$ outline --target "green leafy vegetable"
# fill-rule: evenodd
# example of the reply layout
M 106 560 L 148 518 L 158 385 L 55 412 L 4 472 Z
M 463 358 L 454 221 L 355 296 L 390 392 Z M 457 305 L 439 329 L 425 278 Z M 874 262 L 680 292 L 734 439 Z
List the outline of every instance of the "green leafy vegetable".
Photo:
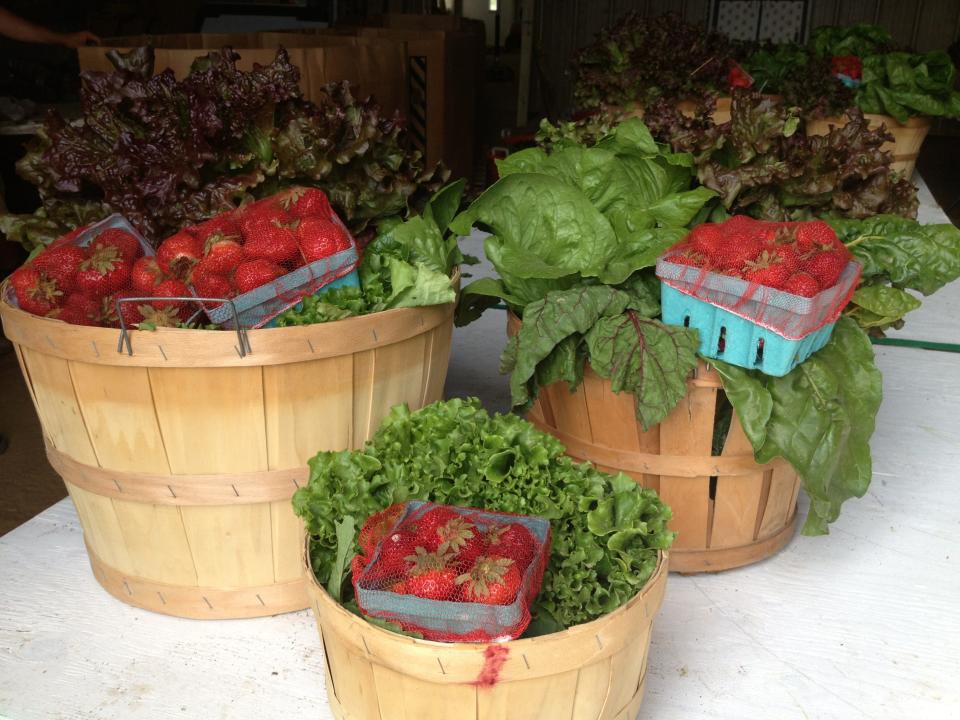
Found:
M 514 415 L 489 415 L 476 399 L 457 399 L 433 404 L 413 414 L 404 406 L 394 407 L 373 439 L 358 451 L 321 452 L 310 461 L 310 482 L 294 494 L 294 510 L 304 519 L 310 538 L 311 559 L 318 581 L 327 585 L 337 572 L 337 518 L 365 518 L 395 502 L 416 499 L 543 516 L 551 522 L 553 542 L 537 606 L 534 627 L 543 633 L 589 621 L 620 607 L 641 589 L 656 567 L 657 550 L 668 548 L 675 535 L 666 528 L 671 513 L 652 490 L 643 489 L 630 477 L 606 475 L 587 464 L 577 465 L 564 455 L 561 443 Z
M 424 215 L 412 217 L 406 221 L 392 220 L 381 225 L 381 232 L 366 248 L 359 266 L 360 288 L 343 287 L 330 289 L 305 298 L 301 303 L 280 315 L 277 322 L 280 327 L 327 322 L 394 308 L 427 306 L 454 302 L 457 295 L 450 276 L 456 266 L 465 261 L 454 234 L 443 232 L 437 224 L 436 217 L 447 226 L 455 208 L 459 207 L 464 181 L 458 181 L 441 190 L 427 203 Z
M 804 220 L 829 214 L 859 219 L 883 213 L 914 217 L 918 207 L 916 186 L 890 169 L 892 156 L 880 148 L 889 138 L 884 132 L 870 130 L 861 113 L 852 109 L 846 125 L 832 129 L 828 135 L 809 137 L 798 131 L 798 110 L 756 93 L 738 90 L 732 94 L 731 121 L 718 126 L 712 122 L 709 106 L 700 106 L 693 118 L 684 116 L 673 104 L 661 101 L 646 110 L 645 119 L 657 139 L 670 145 L 674 151 L 692 153 L 700 182 L 720 195 L 723 205 L 732 214 L 746 214 L 771 221 Z
M 905 124 L 911 116 L 920 115 L 935 117 L 960 117 L 960 93 L 954 87 L 956 69 L 949 55 L 941 50 L 922 54 L 898 52 L 866 57 L 863 61 L 862 83 L 857 92 L 857 104 L 863 112 L 890 115 Z
M 634 395 L 637 417 L 645 430 L 662 421 L 687 393 L 686 378 L 697 367 L 698 331 L 680 327 L 667 326 L 656 320 L 649 319 L 632 310 L 613 317 L 602 317 L 585 336 L 592 369 L 600 375 L 611 380 L 613 392 L 629 392 Z
M 825 26 L 815 29 L 811 35 L 810 46 L 817 55 L 827 58 L 834 56 L 853 55 L 861 57 L 889 51 L 893 45 L 892 38 L 888 31 L 881 27 L 864 23 L 845 26 Z
M 342 596 L 342 588 L 344 576 L 350 564 L 349 560 L 355 553 L 354 547 L 357 534 L 355 518 L 350 515 L 345 515 L 342 520 L 335 521 L 336 545 L 336 554 L 327 585 L 327 592 L 338 602 Z
M 871 461 L 869 444 L 882 396 L 881 374 L 874 365 L 872 347 L 866 334 L 849 318 L 840 318 L 828 344 L 784 377 L 779 378 L 713 361 L 722 378 L 725 390 L 754 449 L 757 462 L 765 463 L 781 455 L 796 469 L 811 500 L 811 509 L 802 532 L 813 535 L 828 533 L 828 524 L 838 517 L 842 503 L 852 497 L 861 497 L 867 490 L 871 477 Z

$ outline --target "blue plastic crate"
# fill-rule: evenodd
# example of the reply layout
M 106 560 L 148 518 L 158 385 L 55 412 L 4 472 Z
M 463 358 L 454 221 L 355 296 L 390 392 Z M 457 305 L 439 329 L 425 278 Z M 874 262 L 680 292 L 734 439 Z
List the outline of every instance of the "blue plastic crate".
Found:
M 792 340 L 742 317 L 682 292 L 665 283 L 661 283 L 662 320 L 665 324 L 695 328 L 701 337 L 699 351 L 702 356 L 721 360 L 740 367 L 755 369 L 772 376 L 783 376 L 827 343 L 836 322 L 829 323 L 800 339 Z

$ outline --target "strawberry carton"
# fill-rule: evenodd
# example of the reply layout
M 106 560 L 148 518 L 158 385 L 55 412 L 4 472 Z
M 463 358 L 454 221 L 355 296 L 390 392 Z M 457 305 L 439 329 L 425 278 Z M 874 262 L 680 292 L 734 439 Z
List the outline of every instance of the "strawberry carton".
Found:
M 420 633 L 426 639 L 451 642 L 498 642 L 519 637 L 531 621 L 530 608 L 539 591 L 549 554 L 551 538 L 549 522 L 544 518 L 414 501 L 394 505 L 368 519 L 361 531 L 359 541 L 362 552 L 352 560 L 353 582 L 357 602 L 364 614 L 399 624 L 405 631 Z
M 163 270 L 190 284 L 197 296 L 204 299 L 204 307 L 211 323 L 233 328 L 238 317 L 241 327 L 254 328 L 267 325 L 282 312 L 300 302 L 304 296 L 338 285 L 359 285 L 356 269 L 358 258 L 355 242 L 330 205 L 325 194 L 316 188 L 295 187 L 215 217 L 201 224 L 185 228 L 162 242 L 157 250 L 157 260 Z
M 862 269 L 826 222 L 765 222 L 738 215 L 723 223 L 698 225 L 685 239 L 665 252 L 657 261 L 656 272 L 661 281 L 662 316 L 664 323 L 696 328 L 700 336 L 699 354 L 780 377 L 828 343 L 834 324 L 854 292 Z
M 153 248 L 123 216 L 115 214 L 103 220 L 65 235 L 42 250 L 11 276 L 10 285 L 15 302 L 21 309 L 74 324 L 111 327 L 119 327 L 122 321 L 129 326 L 147 320 L 159 326 L 184 321 L 198 309 L 180 301 L 162 299 L 191 294 L 186 285 L 164 275 L 159 269 Z M 139 302 L 133 298 L 159 298 Z

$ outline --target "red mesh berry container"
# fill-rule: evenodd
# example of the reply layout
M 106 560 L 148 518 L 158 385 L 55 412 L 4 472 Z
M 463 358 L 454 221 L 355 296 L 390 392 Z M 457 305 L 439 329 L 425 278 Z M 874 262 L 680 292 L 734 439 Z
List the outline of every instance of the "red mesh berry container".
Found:
M 231 300 L 238 314 L 228 304 L 207 301 L 203 306 L 211 323 L 230 328 L 235 326 L 237 317 L 242 328 L 258 328 L 269 324 L 271 320 L 309 295 L 334 284 L 359 286 L 355 271 L 359 258 L 354 240 L 331 207 L 325 194 L 317 188 L 294 187 L 218 216 L 198 225 L 187 227 L 161 242 L 157 251 L 157 261 L 164 271 L 189 284 L 198 297 Z
M 127 327 L 146 321 L 156 325 L 174 325 L 189 319 L 200 310 L 198 303 L 162 299 L 192 294 L 184 283 L 164 275 L 159 269 L 153 248 L 122 215 L 114 214 L 103 220 L 65 235 L 44 249 L 11 276 L 12 302 L 25 311 L 58 319 L 72 324 L 109 327 L 119 327 L 122 319 Z M 124 302 L 126 298 L 157 298 L 158 299 Z
M 543 518 L 413 501 L 392 506 L 368 519 L 360 533 L 361 554 L 353 559 L 353 583 L 357 602 L 364 614 L 394 622 L 407 631 L 421 633 L 425 639 L 449 642 L 496 642 L 518 638 L 530 622 L 530 607 L 538 594 L 548 558 L 551 539 L 549 522 Z
M 662 283 L 663 322 L 697 328 L 701 336 L 700 354 L 780 377 L 828 342 L 833 325 L 852 296 L 860 277 L 861 267 L 827 224 L 821 221 L 780 223 L 758 221 L 739 215 L 721 224 L 702 224 L 657 260 L 656 273 Z

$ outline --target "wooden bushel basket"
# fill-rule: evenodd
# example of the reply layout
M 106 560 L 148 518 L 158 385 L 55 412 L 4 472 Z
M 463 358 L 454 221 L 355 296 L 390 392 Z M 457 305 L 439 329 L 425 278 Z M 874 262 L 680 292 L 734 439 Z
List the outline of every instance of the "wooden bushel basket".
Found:
M 336 720 L 527 720 L 531 718 L 576 718 L 580 720 L 636 720 L 645 687 L 647 657 L 653 620 L 662 603 L 667 580 L 667 557 L 662 553 L 652 578 L 630 602 L 602 618 L 549 635 L 489 645 L 480 643 L 441 643 L 415 639 L 376 627 L 342 607 L 317 583 L 305 553 L 311 600 L 323 648 L 328 700 Z
M 795 530 L 799 478 L 789 463 L 779 458 L 763 466 L 755 462 L 752 448 L 737 417 L 733 415 L 721 456 L 712 456 L 712 449 L 718 392 L 723 392 L 719 374 L 701 361 L 687 384 L 688 393 L 661 423 L 645 431 L 636 419 L 633 394 L 612 392 L 611 383 L 586 367 L 582 384 L 572 394 L 565 382 L 543 388 L 526 418 L 540 429 L 557 437 L 566 447 L 567 454 L 579 461 L 588 461 L 607 473 L 623 472 L 656 491 L 673 512 L 670 528 L 679 534 L 670 551 L 670 570 L 685 573 L 719 571 L 753 563 L 775 554 L 789 542 Z M 519 320 L 510 314 L 507 333 L 514 334 L 519 328 Z
M 931 126 L 931 119 L 923 117 L 910 117 L 906 124 L 902 124 L 893 117 L 879 114 L 864 114 L 871 129 L 876 129 L 883 125 L 894 138 L 894 142 L 887 142 L 882 145 L 881 150 L 893 153 L 892 169 L 902 173 L 908 178 L 912 176 L 920 149 Z M 841 127 L 847 123 L 846 117 L 831 117 L 808 121 L 806 125 L 806 134 L 810 136 L 827 134 L 831 125 Z
M 44 431 L 48 459 L 63 479 L 77 510 L 94 574 L 106 590 L 124 602 L 161 613 L 203 619 L 263 616 L 307 608 L 309 601 L 301 562 L 302 526 L 291 507 L 291 496 L 308 477 L 307 459 L 320 450 L 356 448 L 369 438 L 392 406 L 403 401 L 415 409 L 441 398 L 451 344 L 453 304 L 389 311 L 325 324 L 247 331 L 251 353 L 242 354 L 236 332 L 175 329 L 130 332 L 132 355 L 118 351 L 118 330 L 74 325 L 25 313 L 0 298 L 0 313 L 5 333 L 13 344 Z

